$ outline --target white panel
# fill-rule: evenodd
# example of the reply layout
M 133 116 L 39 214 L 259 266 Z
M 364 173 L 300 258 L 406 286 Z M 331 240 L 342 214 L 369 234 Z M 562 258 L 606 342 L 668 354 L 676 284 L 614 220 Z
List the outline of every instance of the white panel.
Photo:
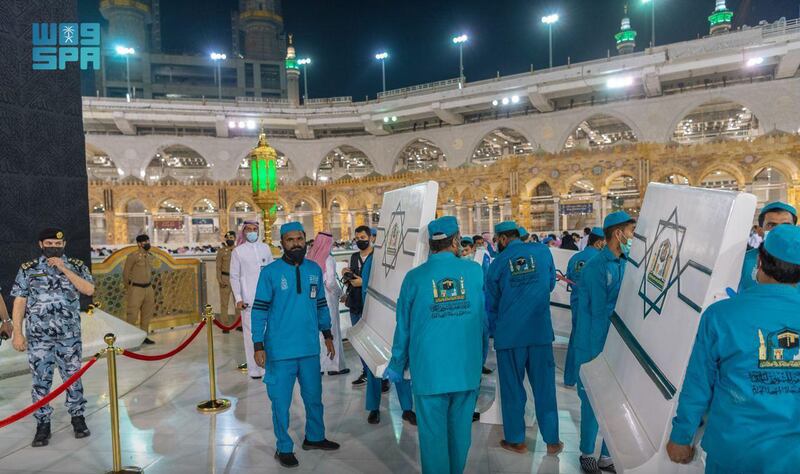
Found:
M 569 337 L 572 329 L 570 302 L 570 292 L 566 281 L 559 277 L 555 288 L 550 296 L 551 307 L 550 306 L 553 329 L 556 336 Z M 557 273 L 561 277 L 566 278 L 569 259 L 576 254 L 576 251 L 557 248 L 550 248 Z
M 381 377 L 391 355 L 392 341 L 396 324 L 395 306 L 403 279 L 408 271 L 426 261 L 429 253 L 428 244 L 427 225 L 435 216 L 438 193 L 438 182 L 430 181 L 385 193 L 381 211 L 368 285 L 368 291 L 362 318 L 349 332 L 349 338 L 353 346 L 376 376 Z
M 725 287 L 736 287 L 756 203 L 755 196 L 750 194 L 650 183 L 636 228 L 636 234 L 605 348 L 601 356 L 582 368 L 581 375 L 618 469 L 627 472 L 678 472 L 678 467 L 663 457 L 663 448 L 668 438 L 679 393 L 703 308 L 725 294 Z

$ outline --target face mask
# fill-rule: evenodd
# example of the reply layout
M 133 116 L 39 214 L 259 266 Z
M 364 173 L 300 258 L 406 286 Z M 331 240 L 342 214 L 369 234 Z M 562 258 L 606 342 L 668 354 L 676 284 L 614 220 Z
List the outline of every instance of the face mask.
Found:
M 42 250 L 43 254 L 46 258 L 59 257 L 63 256 L 64 252 L 64 247 L 43 247 Z
M 302 262 L 306 254 L 306 250 L 308 249 L 304 246 L 300 248 L 295 248 L 288 250 L 285 252 L 288 259 L 293 262 L 298 264 Z
M 368 240 L 359 240 L 355 242 L 359 250 L 365 250 L 369 247 L 370 243 Z
M 770 232 L 770 230 L 765 230 L 764 232 L 763 239 L 765 242 L 767 237 Z
M 233 240 L 226 240 L 226 245 L 229 246 L 229 247 L 234 245 L 235 241 Z
M 251 243 L 255 243 L 258 239 L 258 233 L 256 232 L 248 232 L 247 234 L 246 232 L 246 237 L 247 241 Z
M 497 245 L 497 248 L 498 252 L 502 252 L 505 250 L 506 246 L 507 245 L 504 245 L 498 241 L 496 245 Z
M 149 251 L 151 247 L 151 244 L 147 243 L 145 245 L 144 243 L 142 247 L 145 251 Z
M 633 243 L 633 239 L 629 237 L 625 243 L 620 243 L 620 248 L 623 254 L 627 256 L 630 252 Z

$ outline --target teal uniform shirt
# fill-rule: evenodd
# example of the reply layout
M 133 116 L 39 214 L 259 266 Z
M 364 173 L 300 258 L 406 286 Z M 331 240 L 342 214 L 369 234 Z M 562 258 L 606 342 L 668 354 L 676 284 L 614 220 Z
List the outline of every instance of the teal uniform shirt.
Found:
M 800 293 L 792 286 L 777 284 L 759 284 L 733 297 L 710 305 L 701 317 L 672 428 L 671 441 L 683 445 L 691 444 L 703 417 L 707 414 L 705 432 L 701 443 L 708 456 L 708 464 L 724 468 L 724 472 L 780 473 L 797 472 L 800 465 L 800 350 Z
M 255 346 L 263 344 L 268 360 L 285 360 L 320 354 L 319 331 L 331 330 L 331 322 L 324 291 L 323 277 L 320 267 L 314 262 L 304 258 L 300 266 L 289 264 L 283 259 L 279 259 L 263 268 L 260 273 L 251 315 L 252 340 Z
M 553 343 L 554 338 L 550 310 L 550 292 L 555 288 L 556 280 L 555 268 L 551 252 L 545 245 L 538 243 L 525 243 L 513 239 L 491 264 L 486 279 L 486 294 L 489 330 L 494 336 L 495 349 L 500 350 Z
M 389 368 L 400 375 L 409 367 L 413 381 L 412 388 L 415 395 L 432 395 L 478 389 L 480 383 L 482 363 L 482 338 L 484 319 L 484 293 L 482 269 L 476 263 L 460 259 L 450 252 L 441 252 L 430 256 L 426 262 L 408 272 L 403 281 L 397 303 L 397 320 Z
M 361 271 L 362 284 L 361 288 L 362 294 L 362 300 L 365 305 L 368 291 L 368 283 L 371 271 L 372 259 L 372 253 L 370 253 L 363 263 Z
M 576 351 L 575 362 L 578 367 L 596 357 L 602 352 L 610 325 L 610 317 L 615 308 L 624 274 L 626 259 L 622 257 L 617 257 L 606 247 L 593 257 L 584 265 L 578 288 L 578 312 L 576 320 L 576 324 L 573 328 L 574 336 L 573 340 Z
M 567 267 L 566 278 L 575 284 L 568 284 L 570 291 L 570 304 L 573 309 L 577 309 L 576 305 L 578 297 L 576 284 L 580 284 L 581 272 L 586 263 L 593 257 L 601 251 L 592 246 L 587 246 L 585 249 L 577 253 L 570 258 Z
M 742 272 L 738 290 L 740 292 L 748 288 L 750 288 L 756 285 L 755 276 L 758 259 L 758 248 L 754 248 L 747 251 L 744 258 Z

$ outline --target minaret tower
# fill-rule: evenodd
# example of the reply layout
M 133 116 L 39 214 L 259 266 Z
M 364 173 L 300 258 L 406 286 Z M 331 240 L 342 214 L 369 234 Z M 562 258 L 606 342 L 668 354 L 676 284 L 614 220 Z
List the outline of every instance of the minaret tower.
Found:
M 715 10 L 708 18 L 710 26 L 710 34 L 715 35 L 728 32 L 731 29 L 733 16 L 733 12 L 726 7 L 726 0 L 716 0 L 716 6 Z
M 291 105 L 296 106 L 300 105 L 299 83 L 300 73 L 296 58 L 296 52 L 293 43 L 293 38 L 291 34 L 287 35 L 289 40 L 287 49 L 287 53 L 285 61 L 285 66 L 287 78 L 287 96 Z
M 620 31 L 615 35 L 616 45 L 619 55 L 628 54 L 634 51 L 636 45 L 635 40 L 637 32 L 631 28 L 630 20 L 628 16 L 628 7 L 626 3 L 624 10 L 624 17 L 622 18 Z

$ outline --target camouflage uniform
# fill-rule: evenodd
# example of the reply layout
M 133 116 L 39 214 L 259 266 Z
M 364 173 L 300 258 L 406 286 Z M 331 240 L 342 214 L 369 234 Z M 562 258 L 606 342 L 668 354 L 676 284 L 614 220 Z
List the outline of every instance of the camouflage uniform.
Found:
M 33 378 L 32 399 L 34 403 L 45 397 L 50 391 L 53 378 L 54 364 L 57 364 L 62 380 L 66 380 L 81 368 L 82 350 L 79 304 L 79 292 L 63 273 L 56 268 L 48 266 L 46 257 L 24 263 L 18 273 L 11 292 L 11 296 L 26 298 L 26 336 L 28 344 L 28 359 Z M 81 381 L 78 380 L 66 390 L 66 406 L 71 416 L 83 416 L 86 402 Z M 88 282 L 94 282 L 90 271 L 81 260 L 63 257 L 67 267 Z M 53 408 L 47 405 L 34 412 L 37 423 L 49 423 Z

